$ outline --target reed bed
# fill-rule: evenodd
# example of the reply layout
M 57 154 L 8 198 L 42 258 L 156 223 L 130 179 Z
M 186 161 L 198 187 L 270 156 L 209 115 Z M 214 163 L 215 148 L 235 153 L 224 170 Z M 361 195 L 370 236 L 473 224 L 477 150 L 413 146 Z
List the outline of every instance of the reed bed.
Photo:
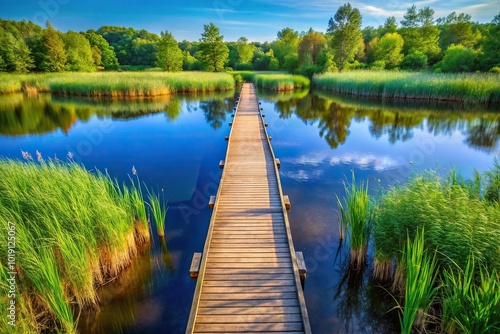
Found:
M 342 201 L 337 196 L 337 200 L 341 213 L 340 235 L 343 239 L 345 231 L 349 231 L 350 255 L 350 262 L 352 267 L 356 269 L 363 268 L 366 260 L 368 245 L 369 241 L 373 215 L 372 207 L 368 193 L 368 183 L 357 185 L 353 172 L 351 183 L 344 183 L 344 187 L 346 195 Z
M 64 95 L 120 98 L 127 97 L 151 97 L 186 92 L 203 92 L 233 90 L 235 86 L 235 82 L 232 76 L 226 73 L 186 72 L 173 73 L 153 72 L 107 72 L 103 73 L 74 73 L 44 74 L 12 75 L 0 74 L 0 94 L 19 92 L 47 92 Z
M 492 169 L 482 175 L 477 172 L 472 180 L 466 180 L 453 169 L 445 178 L 432 171 L 412 177 L 406 184 L 394 187 L 381 196 L 375 211 L 372 233 L 374 248 L 374 279 L 392 282 L 393 289 L 404 302 L 404 311 L 401 320 L 402 332 L 409 333 L 413 330 L 424 332 L 428 316 L 427 310 L 436 297 L 442 316 L 441 329 L 448 333 L 479 333 L 494 332 L 500 330 L 500 283 L 498 274 L 500 270 L 500 203 L 497 198 L 500 193 L 500 164 L 497 160 Z
M 150 239 L 143 198 L 137 183 L 133 182 L 131 186 L 119 185 L 108 176 L 99 172 L 90 173 L 81 166 L 73 162 L 45 161 L 38 151 L 36 158 L 40 163 L 35 163 L 29 153 L 23 152 L 26 161 L 0 160 L 0 223 L 5 232 L 9 222 L 15 223 L 17 287 L 18 311 L 17 323 L 22 325 L 16 332 L 39 332 L 46 328 L 53 328 L 66 333 L 76 332 L 74 312 L 80 309 L 97 305 L 96 287 L 104 284 L 126 267 L 136 255 L 139 245 Z M 7 233 L 1 233 L 0 238 L 1 264 L 7 263 Z M 7 295 L 2 283 L 2 298 Z M 1 267 L 0 274 L 5 275 L 5 267 Z
M 356 71 L 315 75 L 312 80 L 312 85 L 320 88 L 334 91 L 345 94 L 397 99 L 453 101 L 471 103 L 500 103 L 500 81 L 497 75 L 488 73 L 474 74 L 444 74 L 378 71 L 361 71 Z
M 476 268 L 473 257 L 469 259 L 464 269 L 451 267 L 444 272 L 444 282 L 442 328 L 448 333 L 484 334 L 500 332 L 500 282 L 497 270 L 489 272 L 487 268 L 483 267 Z
M 424 231 L 417 231 L 413 241 L 408 237 L 403 253 L 405 265 L 405 290 L 403 314 L 400 317 L 401 333 L 406 334 L 410 334 L 415 329 L 419 332 L 424 332 L 428 319 L 428 312 L 440 288 L 435 284 L 438 271 L 437 270 L 436 252 L 432 255 L 425 245 Z
M 254 77 L 254 82 L 256 86 L 265 89 L 273 90 L 278 91 L 290 91 L 296 89 L 308 88 L 310 84 L 310 80 L 307 78 L 300 75 L 282 74 L 256 74 Z
M 157 232 L 159 237 L 163 238 L 164 236 L 165 223 L 166 215 L 168 208 L 163 198 L 160 201 L 160 196 L 156 194 L 148 189 L 148 199 L 149 201 L 148 206 L 150 207 L 152 215 L 155 221 Z

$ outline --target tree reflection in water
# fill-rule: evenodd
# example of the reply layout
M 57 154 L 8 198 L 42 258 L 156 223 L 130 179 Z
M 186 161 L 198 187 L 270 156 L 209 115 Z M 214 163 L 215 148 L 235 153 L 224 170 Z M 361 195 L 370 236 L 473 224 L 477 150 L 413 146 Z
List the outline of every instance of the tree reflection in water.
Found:
M 458 130 L 468 138 L 464 141 L 472 148 L 480 150 L 493 151 L 498 146 L 500 134 L 500 113 L 487 110 L 487 106 L 477 106 L 435 103 L 417 103 L 394 101 L 378 101 L 348 98 L 344 96 L 336 96 L 332 93 L 316 90 L 308 94 L 296 94 L 278 95 L 274 98 L 264 95 L 265 99 L 274 100 L 280 118 L 289 118 L 294 114 L 307 124 L 317 124 L 320 136 L 325 139 L 332 148 L 336 148 L 345 143 L 349 135 L 352 122 L 366 119 L 370 121 L 369 130 L 372 136 L 378 139 L 386 135 L 390 143 L 404 142 L 412 139 L 416 129 L 426 129 L 435 136 L 440 135 L 450 135 Z

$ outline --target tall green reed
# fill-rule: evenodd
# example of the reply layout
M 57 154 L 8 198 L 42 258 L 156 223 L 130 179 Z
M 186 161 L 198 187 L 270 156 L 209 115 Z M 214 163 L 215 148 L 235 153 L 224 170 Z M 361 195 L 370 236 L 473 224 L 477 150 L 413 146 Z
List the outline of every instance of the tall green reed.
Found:
M 359 186 L 356 183 L 354 172 L 350 183 L 344 183 L 345 195 L 342 201 L 337 195 L 337 202 L 341 212 L 340 236 L 343 238 L 345 231 L 348 231 L 351 251 L 350 252 L 350 259 L 351 263 L 355 268 L 359 268 L 363 267 L 366 259 L 368 246 L 372 225 L 373 209 L 368 192 L 368 181 L 365 185 L 362 181 Z
M 414 328 L 420 332 L 424 331 L 428 316 L 428 311 L 434 300 L 439 290 L 439 286 L 436 285 L 436 278 L 438 273 L 437 266 L 436 252 L 429 254 L 430 253 L 425 244 L 424 229 L 417 231 L 413 242 L 408 234 L 406 245 L 403 252 L 404 261 L 406 266 L 405 270 L 406 274 L 405 286 L 404 304 L 403 313 L 400 317 L 401 332 L 405 334 L 410 334 Z

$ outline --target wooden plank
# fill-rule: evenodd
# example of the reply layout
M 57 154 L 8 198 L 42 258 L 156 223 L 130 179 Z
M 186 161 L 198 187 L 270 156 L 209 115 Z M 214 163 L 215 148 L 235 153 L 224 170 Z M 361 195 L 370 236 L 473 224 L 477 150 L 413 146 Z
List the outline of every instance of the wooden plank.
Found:
M 214 308 L 237 307 L 251 308 L 254 307 L 287 307 L 300 306 L 298 299 L 276 299 L 274 300 L 201 300 L 199 306 L 202 308 Z
M 270 331 L 274 332 L 279 331 L 287 331 L 292 332 L 304 330 L 303 324 L 299 322 L 295 323 L 262 323 L 240 324 L 195 324 L 195 332 L 219 333 L 226 332 L 240 333 L 246 331 L 260 332 L 265 331 Z
M 262 287 L 258 286 L 250 287 L 226 287 L 228 286 L 220 287 L 214 287 L 204 286 L 204 293 L 211 293 L 230 294 L 237 293 L 246 294 L 250 294 L 267 293 L 265 292 L 274 293 L 295 292 L 296 290 L 295 286 L 280 286 Z
M 264 314 L 238 314 L 233 316 L 229 317 L 225 315 L 200 315 L 196 318 L 198 323 L 213 324 L 228 324 L 233 323 L 237 324 L 248 323 L 278 323 L 301 322 L 301 314 L 276 314 L 272 315 Z
M 210 196 L 209 202 L 208 206 L 209 204 L 209 208 L 213 209 L 215 205 L 216 197 L 214 196 Z
M 300 308 L 297 306 L 282 306 L 280 307 L 260 307 L 244 308 L 238 307 L 216 308 L 200 308 L 198 311 L 198 315 L 229 315 L 236 314 L 241 315 L 264 314 L 300 314 Z
M 235 287 L 239 286 L 244 287 L 253 287 L 251 286 L 265 287 L 286 286 L 290 285 L 295 286 L 294 281 L 292 280 L 280 280 L 274 279 L 276 280 L 266 280 L 244 281 L 228 281 L 224 280 L 218 281 L 213 281 L 207 280 L 203 282 L 204 287 L 214 286 L 221 287 L 227 286 L 228 287 Z
M 191 264 L 190 269 L 190 277 L 193 278 L 197 278 L 199 273 L 200 264 L 201 264 L 202 253 L 194 253 L 193 255 Z

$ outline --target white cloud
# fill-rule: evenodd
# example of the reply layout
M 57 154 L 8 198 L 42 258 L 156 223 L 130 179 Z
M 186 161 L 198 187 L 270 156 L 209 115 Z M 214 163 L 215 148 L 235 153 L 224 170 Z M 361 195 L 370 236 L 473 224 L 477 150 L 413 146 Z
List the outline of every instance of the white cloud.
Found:
M 320 165 L 327 164 L 331 166 L 344 165 L 352 165 L 361 169 L 373 169 L 376 171 L 383 171 L 397 168 L 400 164 L 398 161 L 391 157 L 383 155 L 377 155 L 369 153 L 364 153 L 354 152 L 331 156 L 332 155 L 319 152 L 292 158 L 282 158 L 283 163 L 287 163 L 295 165 L 304 165 L 312 167 L 319 167 Z M 306 178 L 306 176 L 310 178 L 306 171 L 300 169 L 293 173 L 298 173 L 300 170 L 300 174 L 288 176 L 294 178 Z

